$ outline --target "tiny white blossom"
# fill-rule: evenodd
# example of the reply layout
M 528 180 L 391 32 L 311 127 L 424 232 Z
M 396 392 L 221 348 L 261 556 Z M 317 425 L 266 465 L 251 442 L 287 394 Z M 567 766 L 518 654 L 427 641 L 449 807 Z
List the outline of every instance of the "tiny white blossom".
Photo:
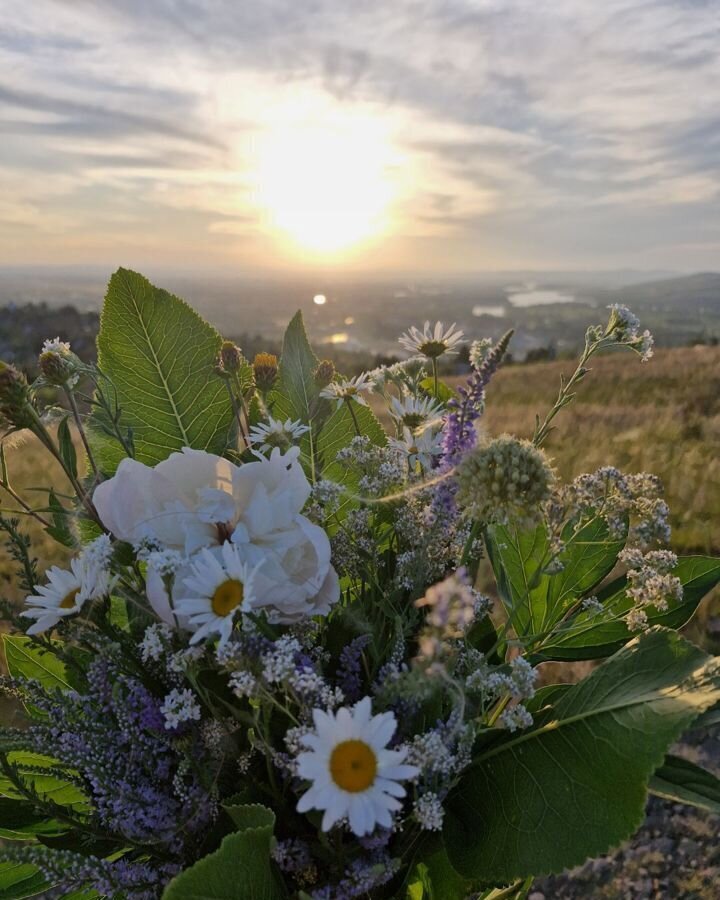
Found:
M 444 812 L 441 802 L 437 794 L 431 793 L 426 793 L 417 799 L 414 809 L 415 817 L 423 830 L 432 831 L 441 831 L 443 826 Z
M 256 694 L 258 687 L 257 679 L 248 670 L 234 671 L 230 676 L 229 681 L 230 690 L 238 697 L 243 698 L 245 697 L 250 698 Z
M 194 720 L 199 720 L 201 716 L 201 709 L 191 689 L 174 689 L 166 696 L 160 709 L 165 721 L 165 728 L 169 730 L 177 728 L 181 723 Z
M 141 660 L 145 663 L 149 661 L 158 661 L 166 652 L 172 638 L 172 631 L 169 626 L 163 623 L 157 623 L 147 627 L 140 645 Z
M 470 348 L 469 355 L 470 364 L 475 368 L 479 368 L 485 360 L 489 351 L 493 346 L 493 341 L 489 337 L 484 339 L 473 341 Z
M 57 353 L 61 355 L 65 355 L 71 353 L 71 347 L 70 343 L 61 341 L 59 337 L 52 339 L 46 339 L 43 344 L 41 353 L 51 352 L 49 353 Z

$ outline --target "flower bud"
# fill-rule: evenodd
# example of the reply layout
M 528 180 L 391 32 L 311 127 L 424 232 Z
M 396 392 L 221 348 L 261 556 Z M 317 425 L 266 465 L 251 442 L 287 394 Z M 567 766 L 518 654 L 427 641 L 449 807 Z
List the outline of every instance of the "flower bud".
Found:
M 321 389 L 327 387 L 332 381 L 335 375 L 335 367 L 333 362 L 329 360 L 322 360 L 316 368 L 313 373 L 314 380 L 317 387 Z
M 513 523 L 523 526 L 531 526 L 541 518 L 543 503 L 549 499 L 554 478 L 554 474 L 544 453 L 529 442 L 504 435 L 472 450 L 462 459 L 457 469 L 457 502 L 474 520 L 486 523 L 506 524 Z
M 25 375 L 10 364 L 0 361 L 0 415 L 12 425 L 18 428 L 29 427 L 35 419 L 31 414 L 31 407 L 29 395 L 29 386 Z
M 254 375 L 257 388 L 264 394 L 273 387 L 278 375 L 278 358 L 273 354 L 262 352 L 255 355 L 253 363 Z
M 242 367 L 244 360 L 241 349 L 231 341 L 224 341 L 221 346 L 220 357 L 224 370 L 231 373 L 237 373 Z
M 63 386 L 70 382 L 77 380 L 76 368 L 72 357 L 62 355 L 52 350 L 48 350 L 41 353 L 39 357 L 38 364 L 41 373 L 45 380 L 51 384 L 59 386 Z

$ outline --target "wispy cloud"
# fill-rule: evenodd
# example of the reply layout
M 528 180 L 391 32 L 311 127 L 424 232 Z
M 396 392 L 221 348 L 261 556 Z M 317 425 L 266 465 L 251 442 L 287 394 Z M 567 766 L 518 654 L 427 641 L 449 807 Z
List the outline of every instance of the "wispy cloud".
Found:
M 374 119 L 393 149 L 394 177 L 400 187 L 393 206 L 393 229 L 364 261 L 375 266 L 454 268 L 529 266 L 716 267 L 720 242 L 720 18 L 715 0 L 558 0 L 552 4 L 521 0 L 260 0 L 251 4 L 223 0 L 32 0 L 5 0 L 0 33 L 0 262 L 90 260 L 138 262 L 156 256 L 167 262 L 218 262 L 265 266 L 277 260 L 278 249 L 264 227 L 253 182 L 254 157 L 265 133 L 289 110 L 297 120 L 357 116 Z

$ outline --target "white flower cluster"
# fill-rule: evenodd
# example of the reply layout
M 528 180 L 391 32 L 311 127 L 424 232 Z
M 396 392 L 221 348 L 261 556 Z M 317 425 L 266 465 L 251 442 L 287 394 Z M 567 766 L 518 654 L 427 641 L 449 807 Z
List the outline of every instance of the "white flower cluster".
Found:
M 633 600 L 634 605 L 625 618 L 628 628 L 632 631 L 642 630 L 648 623 L 647 609 L 651 607 L 659 612 L 667 611 L 671 602 L 676 603 L 681 602 L 683 595 L 683 588 L 680 579 L 670 573 L 677 564 L 677 556 L 669 551 L 651 551 L 645 554 L 631 547 L 620 554 L 619 559 L 629 567 L 627 574 L 628 587 L 625 594 Z
M 173 689 L 165 698 L 160 708 L 162 714 L 165 720 L 165 729 L 173 730 L 183 723 L 201 719 L 201 709 L 191 689 Z

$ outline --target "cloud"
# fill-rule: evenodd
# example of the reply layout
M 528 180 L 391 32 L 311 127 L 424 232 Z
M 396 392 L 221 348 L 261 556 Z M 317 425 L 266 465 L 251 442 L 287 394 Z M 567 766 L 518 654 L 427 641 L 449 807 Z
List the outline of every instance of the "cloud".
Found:
M 415 258 L 428 262 L 427 241 L 435 240 L 434 266 L 473 255 L 491 266 L 490 253 L 523 267 L 541 252 L 571 268 L 573 264 L 711 266 L 719 248 L 713 241 L 720 230 L 720 116 L 720 23 L 715 2 L 671 0 L 557 0 L 550 5 L 524 0 L 264 0 L 249 4 L 223 0 L 33 0 L 8 0 L 5 19 L 14 25 L 0 29 L 0 183 L 5 187 L 0 220 L 43 232 L 32 253 L 61 257 L 63 224 L 77 236 L 93 228 L 92 252 L 111 252 L 120 232 L 126 244 L 162 221 L 164 253 L 176 238 L 178 253 L 211 252 L 230 261 L 273 260 L 279 249 L 261 231 L 252 174 L 262 137 L 290 120 L 333 123 L 350 115 L 373 119 L 399 161 L 393 164 L 398 188 L 383 261 L 407 269 Z M 710 241 L 697 234 L 692 220 L 703 221 Z M 24 252 L 17 240 L 8 252 Z

